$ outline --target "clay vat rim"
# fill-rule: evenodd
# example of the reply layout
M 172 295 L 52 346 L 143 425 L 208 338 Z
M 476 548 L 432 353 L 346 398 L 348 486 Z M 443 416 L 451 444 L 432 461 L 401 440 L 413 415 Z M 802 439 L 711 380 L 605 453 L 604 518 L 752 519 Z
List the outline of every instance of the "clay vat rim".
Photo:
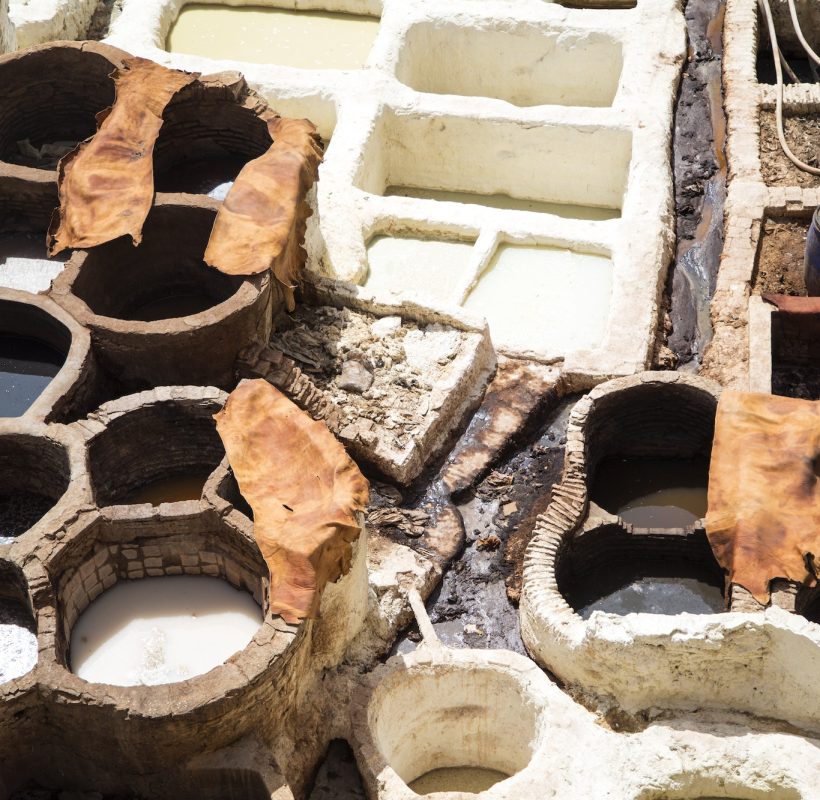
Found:
M 214 413 L 220 410 L 227 400 L 228 393 L 214 386 L 187 385 L 159 386 L 157 388 L 134 392 L 104 403 L 88 414 L 86 418 L 75 422 L 68 427 L 75 427 L 84 438 L 86 464 L 92 495 L 95 499 L 96 507 L 103 516 L 111 516 L 111 509 L 130 509 L 128 519 L 154 518 L 161 508 L 169 508 L 185 517 L 192 509 L 209 508 L 220 509 L 205 492 L 213 477 L 227 459 L 225 455 L 209 473 L 198 499 L 163 503 L 158 506 L 147 503 L 127 503 L 117 502 L 100 505 L 96 497 L 96 489 L 90 461 L 92 447 L 95 441 L 109 433 L 111 424 L 130 414 L 136 414 L 167 405 L 212 405 Z
M 416 676 L 433 677 L 440 671 L 463 671 L 468 677 L 480 671 L 495 672 L 518 684 L 522 702 L 533 705 L 535 718 L 531 752 L 526 765 L 502 782 L 513 790 L 517 783 L 525 784 L 531 771 L 538 768 L 536 763 L 548 737 L 549 730 L 550 696 L 556 689 L 548 677 L 530 658 L 510 650 L 484 650 L 465 648 L 449 648 L 440 644 L 428 645 L 421 643 L 412 653 L 393 656 L 389 660 L 366 675 L 353 692 L 348 707 L 352 725 L 351 743 L 358 756 L 357 760 L 366 784 L 376 782 L 382 785 L 379 797 L 411 798 L 430 796 L 416 794 L 386 760 L 379 747 L 371 717 L 371 707 L 382 693 L 388 693 L 395 682 Z M 460 800 L 475 800 L 474 793 L 452 792 L 446 796 Z
M 276 679 L 276 670 L 292 648 L 299 645 L 306 634 L 307 625 L 293 626 L 263 610 L 264 615 L 254 636 L 246 646 L 209 671 L 182 681 L 152 686 L 120 686 L 86 681 L 72 672 L 68 665 L 68 647 L 64 659 L 57 652 L 57 630 L 65 613 L 58 595 L 60 578 L 66 569 L 63 564 L 53 571 L 52 566 L 76 548 L 99 541 L 101 529 L 129 525 L 140 521 L 126 514 L 109 517 L 97 511 L 91 520 L 67 533 L 50 555 L 44 559 L 44 568 L 55 599 L 35 606 L 35 611 L 51 609 L 55 616 L 54 631 L 43 631 L 40 638 L 40 662 L 44 668 L 39 682 L 56 691 L 73 690 L 87 703 L 113 713 L 158 720 L 176 718 L 222 703 L 230 705 L 240 702 L 243 694 L 254 691 L 256 685 L 268 679 Z M 152 529 L 156 538 L 156 528 L 165 525 L 172 529 L 163 535 L 172 535 L 174 525 L 180 517 L 196 519 L 202 527 L 196 535 L 205 535 L 208 530 L 219 530 L 221 539 L 237 537 L 244 543 L 257 547 L 250 535 L 206 508 L 193 515 L 156 515 L 157 524 Z M 117 544 L 122 550 L 142 537 L 135 536 Z M 260 554 L 259 578 L 268 576 Z M 217 576 L 229 585 L 234 585 L 224 577 Z M 98 598 L 94 598 L 83 610 L 87 609 Z
M 5 420 L 28 420 L 47 421 L 52 414 L 58 402 L 70 394 L 83 380 L 83 373 L 91 358 L 91 339 L 90 332 L 64 308 L 57 303 L 47 294 L 35 294 L 13 289 L 0 288 L 0 303 L 8 302 L 31 306 L 53 318 L 66 329 L 71 339 L 71 343 L 66 353 L 64 362 L 57 373 L 44 390 L 24 413 L 18 417 L 0 417 L 0 421 Z
M 241 281 L 234 291 L 224 300 L 196 314 L 148 322 L 132 320 L 124 320 L 95 313 L 82 297 L 74 293 L 74 285 L 89 254 L 89 250 L 76 249 L 67 261 L 63 270 L 53 283 L 50 292 L 55 301 L 64 307 L 82 324 L 94 329 L 103 330 L 122 335 L 143 336 L 160 336 L 176 334 L 189 334 L 214 327 L 235 315 L 253 307 L 272 280 L 269 271 L 254 275 L 233 276 Z M 219 207 L 218 201 L 200 202 L 194 199 L 180 203 L 180 198 L 197 197 L 192 195 L 169 194 L 156 201 L 151 209 L 185 209 L 214 211 L 214 216 Z
M 51 50 L 68 50 L 77 51 L 80 55 L 89 54 L 100 56 L 110 63 L 111 69 L 109 75 L 122 66 L 124 60 L 131 57 L 129 53 L 115 46 L 103 42 L 93 41 L 55 40 L 37 44 L 21 50 L 12 51 L 4 54 L 0 54 L 0 80 L 2 76 L 3 66 L 30 57 L 36 57 Z M 0 159 L 0 174 L 11 175 L 28 180 L 56 183 L 58 168 L 48 169 L 42 169 L 14 164 Z M 99 108 L 97 113 L 105 109 Z

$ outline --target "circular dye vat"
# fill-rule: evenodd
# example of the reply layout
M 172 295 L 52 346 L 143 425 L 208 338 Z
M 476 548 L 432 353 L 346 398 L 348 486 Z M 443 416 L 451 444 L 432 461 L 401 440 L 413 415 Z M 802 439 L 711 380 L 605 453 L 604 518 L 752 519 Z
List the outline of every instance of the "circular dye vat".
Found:
M 71 633 L 70 658 L 72 671 L 86 681 L 123 686 L 166 684 L 185 680 L 217 667 L 249 643 L 262 623 L 262 610 L 248 593 L 236 589 L 222 579 L 202 576 L 162 576 L 118 583 L 93 602 L 79 618 Z
M 443 792 L 456 792 L 477 794 L 490 788 L 497 783 L 510 777 L 505 773 L 490 769 L 475 767 L 437 768 L 410 782 L 409 788 L 421 795 Z
M 0 604 L 0 684 L 25 675 L 36 665 L 38 651 L 37 640 L 30 614 L 17 604 Z
M 182 475 L 172 476 L 148 483 L 134 490 L 118 501 L 121 504 L 134 504 L 149 503 L 154 506 L 166 503 L 199 500 L 210 471 L 206 471 Z
M 707 508 L 707 493 L 709 462 L 708 458 L 678 459 L 609 458 L 601 462 L 596 470 L 590 498 L 607 511 L 638 527 L 651 528 L 687 527 L 705 516 Z
M 634 613 L 661 614 L 672 615 L 680 613 L 709 614 L 725 611 L 725 603 L 721 590 L 717 587 L 696 579 L 687 577 L 647 577 L 638 579 L 591 603 L 577 611 L 582 618 L 589 619 L 593 612 L 598 611 L 619 615 Z
M 66 354 L 54 347 L 33 337 L 4 333 L 0 333 L 0 417 L 20 417 L 29 409 L 58 373 L 65 362 Z

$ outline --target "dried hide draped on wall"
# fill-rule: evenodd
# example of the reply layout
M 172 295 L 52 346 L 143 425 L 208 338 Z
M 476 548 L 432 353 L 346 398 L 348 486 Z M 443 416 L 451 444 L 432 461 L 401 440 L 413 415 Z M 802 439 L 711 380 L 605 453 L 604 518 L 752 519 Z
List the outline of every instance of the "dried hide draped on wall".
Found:
M 98 114 L 98 132 L 61 160 L 58 173 L 59 207 L 53 216 L 48 236 L 49 251 L 52 255 L 68 248 L 89 248 L 128 234 L 139 245 L 143 224 L 153 203 L 154 191 L 153 160 L 154 146 L 163 122 L 165 108 L 179 90 L 196 79 L 197 75 L 170 70 L 145 59 L 131 57 L 115 74 L 116 99 L 113 106 Z
M 369 492 L 368 483 L 352 460 L 324 423 L 313 420 L 265 380 L 243 381 L 231 394 L 223 410 L 216 415 L 217 427 L 242 494 L 254 511 L 254 536 L 271 572 L 270 608 L 290 623 L 316 615 L 324 587 L 346 573 L 351 563 L 351 545 L 362 532 L 356 515 L 366 509 Z
M 303 244 L 310 208 L 305 199 L 317 178 L 322 156 L 322 143 L 311 121 L 281 118 L 248 88 L 241 76 L 232 73 L 205 77 L 169 69 L 142 58 L 129 58 L 115 74 L 116 96 L 115 105 L 98 115 L 98 132 L 61 161 L 58 176 L 60 207 L 55 212 L 49 233 L 49 249 L 52 254 L 68 248 L 89 248 L 128 234 L 138 246 L 143 226 L 154 199 L 154 152 L 165 116 L 174 114 L 176 97 L 188 86 L 212 92 L 224 88 L 224 102 L 235 104 L 267 126 L 267 151 L 244 165 L 217 214 L 204 259 L 208 265 L 228 275 L 253 275 L 272 269 L 290 310 L 294 305 L 294 293 L 307 257 Z
M 322 155 L 321 141 L 312 123 L 306 120 L 295 120 L 273 117 L 268 120 L 268 128 L 274 143 L 267 153 L 245 165 L 218 212 L 205 255 L 206 263 L 227 274 L 238 275 L 256 274 L 271 268 L 283 291 L 289 311 L 295 307 L 293 290 L 298 283 L 305 262 L 304 239 L 307 219 L 311 212 L 305 198 L 317 177 Z
M 771 579 L 779 578 L 814 586 L 820 567 L 820 495 L 815 460 L 820 452 L 820 403 L 771 395 L 726 391 L 719 400 L 710 469 L 706 525 L 707 535 L 718 562 L 727 570 L 729 581 L 743 586 L 762 604 L 769 603 Z

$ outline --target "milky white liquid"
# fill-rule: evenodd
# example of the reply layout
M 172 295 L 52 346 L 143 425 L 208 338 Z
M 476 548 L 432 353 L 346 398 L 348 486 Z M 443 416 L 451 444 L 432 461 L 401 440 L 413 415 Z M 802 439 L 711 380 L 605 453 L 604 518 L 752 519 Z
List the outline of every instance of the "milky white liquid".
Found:
M 465 279 L 473 247 L 472 243 L 433 240 L 420 238 L 377 236 L 368 245 L 369 273 L 364 285 L 369 289 L 380 292 L 391 292 L 401 297 L 410 292 L 416 297 L 429 302 L 458 302 L 454 295 L 457 285 Z
M 14 603 L 0 605 L 0 606 L 0 684 L 25 675 L 36 665 L 38 652 L 36 635 L 31 629 L 30 616 Z
M 202 674 L 219 665 L 248 644 L 262 623 L 262 611 L 249 594 L 234 588 L 222 579 L 202 576 L 164 576 L 117 583 L 88 607 L 73 627 L 70 650 L 71 669 L 86 681 L 124 686 L 172 683 Z
M 218 59 L 282 65 L 310 69 L 358 69 L 362 67 L 374 42 L 379 26 L 379 18 L 332 12 L 315 12 L 246 6 L 233 7 L 199 3 L 184 6 L 167 37 L 166 50 Z
M 487 319 L 493 340 L 496 344 L 516 349 L 555 353 L 596 347 L 601 343 L 608 322 L 612 289 L 612 264 L 610 258 L 553 247 L 502 245 L 464 303 L 465 308 L 483 315 Z

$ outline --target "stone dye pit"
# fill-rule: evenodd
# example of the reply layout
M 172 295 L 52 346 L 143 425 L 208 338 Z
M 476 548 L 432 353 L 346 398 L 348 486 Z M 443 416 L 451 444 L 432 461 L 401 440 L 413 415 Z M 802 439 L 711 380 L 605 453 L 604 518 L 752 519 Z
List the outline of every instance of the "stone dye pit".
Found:
M 173 0 L 0 0 L 0 800 L 251 798 L 255 800 L 409 800 L 420 797 L 647 800 L 813 798 L 818 786 L 820 607 L 811 537 L 816 528 L 816 453 L 771 474 L 771 486 L 802 481 L 752 544 L 741 513 L 758 498 L 735 489 L 755 471 L 720 428 L 738 388 L 792 398 L 803 424 L 799 445 L 815 434 L 817 306 L 800 281 L 805 232 L 820 195 L 817 178 L 792 167 L 780 150 L 774 125 L 778 95 L 755 2 L 713 0 L 480 0 L 261 0 L 212 4 Z M 798 82 L 784 87 L 785 131 L 799 156 L 813 157 L 820 95 L 781 0 L 769 0 Z M 784 568 L 766 554 L 779 527 L 801 530 L 799 554 L 782 547 Z M 776 414 L 767 459 L 799 451 Z M 770 580 L 762 589 L 747 577 L 749 548 Z M 812 4 L 796 0 L 809 39 L 818 31 Z

